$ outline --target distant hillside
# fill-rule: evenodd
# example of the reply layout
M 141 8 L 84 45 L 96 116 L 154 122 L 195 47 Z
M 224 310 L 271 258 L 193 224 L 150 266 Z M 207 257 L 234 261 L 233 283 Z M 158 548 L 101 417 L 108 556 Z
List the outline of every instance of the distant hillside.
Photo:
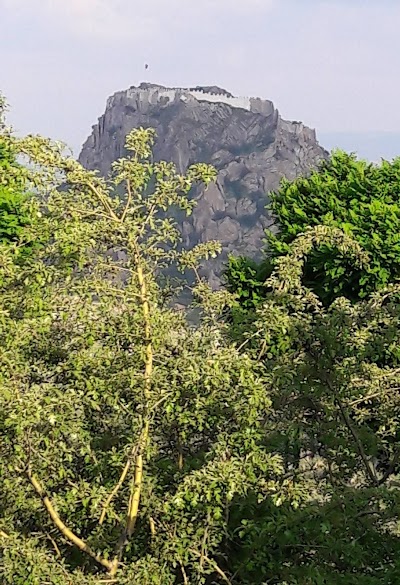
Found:
M 213 164 L 218 170 L 218 180 L 204 192 L 197 192 L 191 195 L 197 199 L 197 206 L 191 218 L 176 216 L 181 229 L 185 246 L 191 246 L 199 242 L 216 239 L 222 242 L 224 252 L 218 260 L 205 267 L 210 282 L 218 286 L 221 267 L 229 252 L 257 257 L 263 245 L 264 230 L 272 225 L 274 219 L 264 211 L 268 192 L 277 188 L 282 177 L 292 178 L 306 173 L 328 154 L 317 142 L 315 132 L 301 123 L 284 121 L 271 101 L 254 98 L 236 97 L 219 87 L 169 88 L 143 82 L 139 87 L 134 87 L 116 93 L 108 99 L 105 113 L 101 116 L 84 145 L 79 159 L 87 168 L 98 169 L 105 175 L 114 160 L 123 154 L 125 137 L 131 129 L 139 126 L 155 127 L 157 134 L 154 158 L 173 161 L 182 172 L 193 162 L 205 162 Z

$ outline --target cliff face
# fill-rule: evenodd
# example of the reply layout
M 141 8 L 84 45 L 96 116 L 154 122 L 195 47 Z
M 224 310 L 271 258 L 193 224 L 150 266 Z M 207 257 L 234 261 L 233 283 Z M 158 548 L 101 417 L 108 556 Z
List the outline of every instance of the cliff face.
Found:
M 182 172 L 192 163 L 205 162 L 214 165 L 218 171 L 218 180 L 204 191 L 192 194 L 198 201 L 191 218 L 177 217 L 186 247 L 212 239 L 222 241 L 223 254 L 205 269 L 211 283 L 218 286 L 221 267 L 229 252 L 257 257 L 260 252 L 265 229 L 272 227 L 273 219 L 265 210 L 269 191 L 277 189 L 282 177 L 292 178 L 306 173 L 328 154 L 317 142 L 315 132 L 299 122 L 284 121 L 270 101 L 251 98 L 236 98 L 226 91 L 216 87 L 180 89 L 144 84 L 119 92 L 108 99 L 105 113 L 100 118 L 84 145 L 79 158 L 80 162 L 89 169 L 98 169 L 105 175 L 114 160 L 124 154 L 125 137 L 131 129 L 139 126 L 156 128 L 157 138 L 154 153 L 156 160 L 172 160 Z

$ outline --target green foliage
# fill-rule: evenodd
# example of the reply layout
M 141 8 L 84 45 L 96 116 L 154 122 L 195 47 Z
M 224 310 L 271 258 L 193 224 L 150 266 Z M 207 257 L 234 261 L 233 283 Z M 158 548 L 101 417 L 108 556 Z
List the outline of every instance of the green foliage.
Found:
M 0 195 L 0 243 L 12 243 L 19 242 L 26 226 L 28 225 L 30 220 L 27 205 L 27 197 L 23 191 L 24 187 L 22 177 L 18 177 L 18 166 L 15 161 L 12 151 L 0 136 L 0 166 L 1 170 Z
M 238 306 L 229 291 L 214 291 L 198 277 L 197 266 L 201 258 L 214 257 L 221 248 L 216 241 L 179 252 L 179 233 L 167 212 L 171 205 L 190 215 L 194 203 L 186 197 L 195 182 L 208 183 L 216 174 L 208 165 L 194 165 L 182 176 L 170 162 L 152 163 L 151 155 L 154 133 L 140 128 L 127 137 L 128 156 L 117 161 L 106 180 L 65 156 L 61 145 L 39 137 L 16 138 L 4 132 L 6 150 L 30 163 L 25 167 L 0 167 L 0 184 L 13 173 L 33 195 L 26 203 L 30 220 L 19 239 L 40 243 L 23 262 L 15 262 L 19 242 L 0 241 L 0 582 L 5 585 L 152 585 L 247 585 L 398 584 L 400 577 L 399 488 L 400 288 L 395 282 L 355 303 L 341 296 L 329 304 L 305 284 L 304 273 L 316 250 L 329 249 L 360 274 L 370 274 L 371 257 L 353 234 L 325 224 L 303 230 L 261 275 L 257 266 L 240 258 L 231 260 L 230 287 L 243 289 L 244 309 L 252 318 L 237 325 L 235 343 L 222 319 L 225 308 Z M 167 306 L 157 276 L 170 264 L 195 273 L 194 297 L 202 317 L 196 329 L 188 324 L 183 315 Z
M 225 275 L 227 287 L 233 291 L 239 298 L 243 309 L 248 310 L 253 309 L 258 306 L 265 297 L 265 288 L 264 284 L 266 280 L 272 273 L 272 264 L 268 260 L 261 264 L 245 257 L 229 256 L 227 271 Z
M 272 195 L 272 207 L 278 219 L 280 232 L 267 238 L 269 256 L 264 265 L 252 267 L 255 274 L 274 263 L 276 271 L 268 278 L 260 278 L 264 288 L 257 289 L 257 278 L 246 289 L 261 291 L 255 303 L 247 305 L 248 298 L 228 274 L 229 290 L 239 293 L 238 306 L 232 310 L 232 335 L 247 354 L 258 360 L 270 388 L 273 410 L 269 424 L 271 448 L 283 456 L 286 475 L 308 481 L 309 504 L 298 509 L 272 508 L 269 502 L 262 506 L 242 506 L 232 524 L 232 556 L 240 583 L 316 584 L 397 583 L 400 577 L 399 552 L 399 462 L 400 448 L 399 369 L 400 325 L 398 276 L 399 268 L 399 181 L 400 159 L 377 166 L 358 161 L 352 156 L 338 152 L 307 179 L 301 178 L 293 182 L 283 181 L 279 192 Z M 240 521 L 244 526 L 240 531 L 236 527 Z
M 352 155 L 336 150 L 329 160 L 325 161 L 306 178 L 301 177 L 292 181 L 282 180 L 279 191 L 271 194 L 271 208 L 277 219 L 279 234 L 267 233 L 268 254 L 269 259 L 259 267 L 253 267 L 255 274 L 263 272 L 274 258 L 287 253 L 291 242 L 308 228 L 322 225 L 340 229 L 358 242 L 369 255 L 370 259 L 369 265 L 361 269 L 354 266 L 348 258 L 329 245 L 324 244 L 314 250 L 305 264 L 303 283 L 317 294 L 326 305 L 341 295 L 352 300 L 358 300 L 398 279 L 400 274 L 400 157 L 392 162 L 384 161 L 377 165 L 358 160 Z M 257 285 L 251 281 L 244 291 L 238 287 L 241 303 L 246 306 L 248 297 Z M 237 267 L 229 266 L 228 277 L 232 290 L 236 290 L 237 286 L 229 273 Z
M 272 263 L 267 260 L 262 263 L 257 262 L 245 257 L 239 257 L 231 255 L 228 260 L 227 267 L 224 274 L 225 285 L 229 291 L 234 292 L 237 300 L 230 308 L 228 320 L 232 339 L 241 339 L 244 334 L 251 329 L 252 325 L 256 318 L 254 310 L 265 298 L 266 291 L 264 282 L 272 274 Z
M 78 162 L 63 155 L 61 146 L 39 137 L 7 138 L 11 148 L 28 159 L 26 181 L 36 192 L 29 204 L 32 218 L 31 235 L 44 243 L 22 265 L 14 262 L 14 248 L 0 245 L 0 509 L 1 583 L 92 585 L 107 580 L 121 585 L 228 582 L 231 572 L 224 556 L 230 506 L 251 494 L 261 502 L 280 493 L 281 457 L 271 452 L 263 425 L 271 404 L 268 392 L 250 357 L 240 353 L 226 338 L 219 320 L 222 308 L 232 300 L 226 292 L 213 293 L 200 280 L 193 291 L 205 314 L 199 327 L 194 331 L 180 314 L 164 306 L 156 277 L 160 268 L 176 262 L 182 269 L 194 267 L 199 256 L 215 255 L 220 246 L 213 242 L 182 254 L 177 251 L 178 230 L 162 212 L 174 205 L 189 213 L 193 206 L 186 196 L 195 181 L 210 182 L 216 171 L 205 165 L 195 165 L 181 176 L 170 162 L 151 163 L 152 130 L 138 129 L 127 137 L 129 156 L 117 161 L 108 180 L 84 169 Z M 282 485 L 282 499 L 292 494 Z
M 324 583 L 397 583 L 400 574 L 399 555 L 400 416 L 400 371 L 398 365 L 400 337 L 399 285 L 392 285 L 355 304 L 342 297 L 327 307 L 302 282 L 302 271 L 309 255 L 323 243 L 337 250 L 361 271 L 369 260 L 358 244 L 336 229 L 320 226 L 298 237 L 291 246 L 289 254 L 278 259 L 276 269 L 266 283 L 268 292 L 263 306 L 258 308 L 252 330 L 248 331 L 242 344 L 243 352 L 257 360 L 272 400 L 273 409 L 266 423 L 271 449 L 282 456 L 286 477 L 295 485 L 301 478 L 307 490 L 308 504 L 302 501 L 296 510 L 284 504 L 275 509 L 269 500 L 261 505 L 254 501 L 243 502 L 233 511 L 232 522 L 231 556 L 241 584 L 276 583 L 317 584 Z
M 25 171 L 21 165 L 17 164 L 16 158 L 17 154 L 8 138 L 8 131 L 5 125 L 4 116 L 6 108 L 5 99 L 0 95 L 0 243 L 19 244 L 19 255 L 22 259 L 29 252 L 32 246 L 24 242 L 26 229 L 30 222 L 29 209 L 27 203 L 28 199 L 25 190 Z

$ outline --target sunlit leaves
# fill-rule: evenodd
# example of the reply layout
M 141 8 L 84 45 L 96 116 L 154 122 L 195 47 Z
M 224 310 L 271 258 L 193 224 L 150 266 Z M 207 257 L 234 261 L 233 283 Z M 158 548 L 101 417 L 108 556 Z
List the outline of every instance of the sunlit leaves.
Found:
M 41 137 L 9 138 L 10 145 L 27 158 L 26 180 L 35 190 L 30 203 L 35 219 L 29 233 L 42 244 L 24 265 L 14 263 L 12 245 L 1 258 L 0 369 L 0 510 L 0 529 L 10 535 L 4 545 L 6 567 L 0 577 L 6 583 L 91 585 L 105 579 L 100 566 L 80 552 L 55 527 L 29 477 L 36 475 L 64 523 L 104 560 L 112 558 L 123 529 L 132 485 L 135 454 L 143 442 L 144 477 L 135 536 L 123 550 L 123 562 L 117 576 L 118 584 L 178 583 L 184 571 L 200 585 L 208 575 L 218 576 L 221 547 L 227 525 L 226 510 L 234 500 L 253 490 L 262 499 L 269 493 L 279 494 L 280 458 L 269 454 L 263 423 L 272 403 L 251 359 L 241 354 L 226 339 L 219 318 L 232 297 L 224 291 L 213 292 L 200 278 L 193 293 L 206 316 L 195 331 L 180 314 L 167 307 L 157 278 L 162 268 L 174 262 L 184 269 L 196 270 L 200 260 L 217 255 L 220 247 L 215 241 L 185 252 L 178 252 L 179 232 L 166 212 L 173 205 L 190 214 L 193 204 L 186 197 L 196 182 L 207 183 L 215 177 L 215 171 L 207 165 L 193 165 L 184 176 L 169 162 L 152 163 L 151 155 L 154 133 L 140 128 L 127 137 L 128 156 L 114 163 L 110 178 L 103 178 L 64 154 L 63 146 Z M 133 465 L 108 505 L 102 524 L 98 522 L 104 505 L 130 459 Z M 147 440 L 143 441 L 143 428 L 149 428 Z M 149 346 L 152 361 L 149 375 Z

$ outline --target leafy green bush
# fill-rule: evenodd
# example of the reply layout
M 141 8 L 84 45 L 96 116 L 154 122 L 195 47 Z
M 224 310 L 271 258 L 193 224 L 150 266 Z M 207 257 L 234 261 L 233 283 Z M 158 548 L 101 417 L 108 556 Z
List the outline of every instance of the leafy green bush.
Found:
M 4 142 L 0 135 L 0 166 L 2 170 L 0 188 L 0 242 L 5 243 L 18 242 L 22 234 L 25 227 L 29 224 L 30 220 L 27 205 L 27 196 L 24 192 L 24 183 L 23 176 L 18 173 L 19 167 L 16 163 L 14 154 L 11 148 Z
M 269 391 L 273 407 L 265 423 L 271 449 L 282 456 L 286 481 L 291 485 L 301 485 L 307 494 L 308 506 L 302 501 L 296 509 L 277 498 L 273 507 L 270 499 L 260 504 L 254 496 L 241 500 L 231 511 L 229 554 L 238 583 L 247 585 L 276 584 L 316 585 L 335 583 L 350 585 L 360 582 L 372 585 L 397 582 L 400 575 L 399 553 L 400 549 L 399 513 L 400 497 L 400 373 L 399 366 L 400 330 L 400 286 L 394 284 L 354 304 L 344 298 L 337 299 L 327 307 L 302 282 L 303 269 L 309 255 L 323 244 L 337 251 L 359 270 L 367 269 L 368 259 L 357 242 L 336 229 L 319 226 L 298 237 L 291 246 L 288 255 L 278 258 L 275 270 L 267 282 L 267 293 L 263 304 L 256 310 L 252 330 L 247 332 L 241 344 L 242 351 L 259 363 L 259 370 Z
M 43 243 L 23 262 L 15 262 L 16 243 L 0 242 L 0 582 L 5 585 L 212 585 L 297 585 L 398 583 L 400 551 L 399 522 L 400 330 L 399 287 L 394 284 L 355 304 L 341 297 L 327 306 L 303 283 L 304 266 L 315 251 L 327 246 L 359 272 L 368 273 L 370 258 L 355 239 L 335 227 L 317 226 L 296 237 L 265 273 L 239 259 L 233 262 L 232 283 L 252 285 L 245 306 L 252 319 L 240 332 L 240 345 L 231 342 L 221 316 L 225 307 L 234 305 L 233 296 L 224 291 L 213 292 L 199 279 L 193 291 L 203 313 L 199 325 L 193 329 L 181 314 L 166 306 L 156 277 L 162 267 L 174 263 L 182 270 L 195 269 L 200 258 L 214 256 L 220 248 L 216 241 L 178 253 L 179 232 L 165 213 L 171 204 L 190 214 L 193 204 L 186 197 L 194 182 L 210 182 L 216 171 L 205 165 L 195 165 L 181 176 L 169 162 L 151 163 L 152 130 L 137 129 L 127 137 L 128 156 L 117 161 L 106 180 L 63 155 L 60 146 L 40 137 L 15 138 L 5 134 L 6 148 L 32 163 L 23 170 L 24 184 L 33 194 L 29 202 L 29 238 Z M 0 165 L 0 183 L 10 177 L 10 169 Z M 264 303 L 258 281 L 267 278 Z
M 25 170 L 17 161 L 17 153 L 14 148 L 8 137 L 8 131 L 5 125 L 4 118 L 4 114 L 6 107 L 5 102 L 0 93 L 0 243 L 20 244 L 18 254 L 21 259 L 32 249 L 32 243 L 28 244 L 24 240 L 25 232 L 31 221 L 28 202 L 28 196 L 26 192 L 25 174 Z
M 272 403 L 250 357 L 242 354 L 224 337 L 218 316 L 231 297 L 225 292 L 212 293 L 201 280 L 193 290 L 205 313 L 200 326 L 195 332 L 180 314 L 165 306 L 155 277 L 159 267 L 176 261 L 182 269 L 195 267 L 200 257 L 215 255 L 220 246 L 214 242 L 178 254 L 175 247 L 179 235 L 173 223 L 162 214 L 172 204 L 190 214 L 192 206 L 186 196 L 195 181 L 210 182 L 216 172 L 206 165 L 195 165 L 181 176 L 171 163 L 151 163 L 152 130 L 137 129 L 127 137 L 128 157 L 118 160 L 108 181 L 84 169 L 77 161 L 64 157 L 58 145 L 39 137 L 9 138 L 11 145 L 30 160 L 26 177 L 37 190 L 30 204 L 34 219 L 31 232 L 44 243 L 24 264 L 14 264 L 12 247 L 3 243 L 0 252 L 0 580 L 2 584 L 44 585 L 89 585 L 109 581 L 122 585 L 190 583 L 202 584 L 229 579 L 230 569 L 224 558 L 227 518 L 232 501 L 253 492 L 260 501 L 280 492 L 281 458 L 272 454 L 265 438 L 264 422 Z M 282 497 L 290 498 L 292 492 L 284 487 Z
M 267 233 L 267 260 L 259 266 L 243 261 L 241 267 L 232 263 L 228 266 L 227 279 L 231 290 L 238 293 L 242 306 L 247 307 L 249 297 L 256 302 L 262 295 L 263 272 L 268 271 L 271 260 L 288 252 L 291 242 L 308 228 L 323 225 L 340 229 L 357 241 L 370 256 L 368 266 L 361 269 L 353 265 L 349 259 L 327 244 L 323 244 L 310 255 L 304 268 L 303 283 L 317 294 L 325 304 L 342 295 L 352 300 L 358 300 L 396 280 L 400 275 L 400 157 L 391 162 L 385 161 L 377 165 L 358 160 L 355 155 L 335 151 L 329 160 L 322 162 L 319 168 L 311 173 L 309 177 L 301 177 L 292 181 L 282 180 L 279 191 L 271 194 L 271 207 L 275 215 L 279 230 L 278 234 Z M 248 278 L 249 266 L 253 272 L 253 279 Z M 241 268 L 242 276 L 236 273 Z

